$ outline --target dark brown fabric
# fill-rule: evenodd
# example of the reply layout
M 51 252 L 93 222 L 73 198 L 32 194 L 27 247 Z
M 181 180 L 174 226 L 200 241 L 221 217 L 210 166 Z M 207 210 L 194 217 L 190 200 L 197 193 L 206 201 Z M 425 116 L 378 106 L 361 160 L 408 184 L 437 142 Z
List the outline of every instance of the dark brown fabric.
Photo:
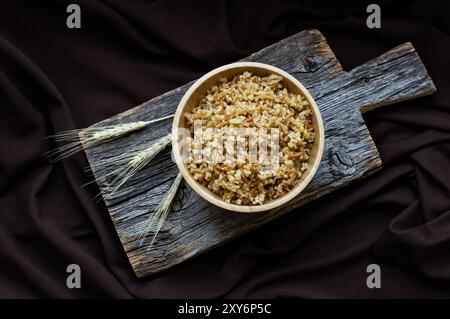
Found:
M 0 3 L 0 297 L 7 297 L 308 297 L 450 297 L 450 6 L 448 1 L 378 1 L 382 9 L 382 29 L 370 31 L 366 26 L 366 4 L 359 1 L 322 3 L 318 1 L 204 1 L 96 1 L 15 1 Z M 236 60 L 294 33 L 313 27 L 321 30 L 344 67 L 348 70 L 406 41 L 412 41 L 438 88 L 435 95 L 376 110 L 364 115 L 384 162 L 383 170 L 364 180 L 337 192 L 209 253 L 150 278 L 138 279 L 134 276 L 103 204 L 94 202 L 97 187 L 79 188 L 88 178 L 83 169 L 87 164 L 83 154 L 52 166 L 42 154 L 53 147 L 45 137 L 58 131 L 88 126 L 194 79 L 213 68 Z M 81 30 L 69 30 L 66 26 L 66 6 L 72 2 L 78 3 L 82 9 Z M 380 264 L 382 272 L 382 289 L 366 288 L 366 266 L 372 263 Z M 66 266 L 73 263 L 79 264 L 82 271 L 82 289 L 66 288 Z

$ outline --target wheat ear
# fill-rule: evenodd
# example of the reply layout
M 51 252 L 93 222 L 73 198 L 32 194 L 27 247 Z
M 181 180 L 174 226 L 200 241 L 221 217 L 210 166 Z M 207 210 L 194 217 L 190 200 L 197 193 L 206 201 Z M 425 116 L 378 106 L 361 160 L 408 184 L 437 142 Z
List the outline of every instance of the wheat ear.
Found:
M 102 178 L 109 176 L 115 176 L 109 184 L 103 191 L 105 196 L 110 197 L 125 183 L 138 172 L 149 164 L 155 157 L 158 154 L 168 146 L 171 142 L 171 134 L 159 138 L 146 144 L 143 149 L 119 155 L 118 156 L 106 159 L 92 166 L 92 169 L 103 169 L 111 165 L 119 166 L 118 168 L 106 174 Z
M 152 227 L 156 225 L 149 247 L 151 248 L 162 226 L 166 220 L 172 206 L 174 199 L 182 180 L 182 176 L 181 173 L 178 173 L 174 181 L 162 200 L 143 226 L 141 234 L 139 235 L 139 239 L 141 239 L 140 245 L 141 247 L 147 235 Z
M 94 127 L 90 127 L 82 129 L 78 129 L 61 132 L 49 137 L 50 138 L 57 142 L 65 142 L 66 144 L 54 150 L 47 153 L 48 156 L 52 158 L 52 163 L 68 157 L 78 152 L 83 149 L 87 149 L 97 145 L 111 141 L 133 132 L 140 130 L 151 124 L 165 120 L 173 117 L 175 115 L 168 115 L 168 116 L 146 121 L 140 121 L 113 125 Z

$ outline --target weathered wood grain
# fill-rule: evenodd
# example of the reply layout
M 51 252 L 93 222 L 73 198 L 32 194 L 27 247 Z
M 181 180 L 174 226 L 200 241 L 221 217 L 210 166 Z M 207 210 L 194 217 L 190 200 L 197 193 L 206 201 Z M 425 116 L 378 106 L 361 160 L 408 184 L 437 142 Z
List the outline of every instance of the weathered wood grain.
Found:
M 135 176 L 112 197 L 105 200 L 113 222 L 129 260 L 137 276 L 141 277 L 161 271 L 206 251 L 288 212 L 314 199 L 329 193 L 373 172 L 381 167 L 380 157 L 360 113 L 376 107 L 432 93 L 436 88 L 411 43 L 404 44 L 348 72 L 344 72 L 322 34 L 316 30 L 307 30 L 294 35 L 256 53 L 243 60 L 272 64 L 290 73 L 305 85 L 316 100 L 323 118 L 325 130 L 325 146 L 323 159 L 313 180 L 301 194 L 282 208 L 264 213 L 252 214 L 231 213 L 213 206 L 199 197 L 183 183 L 172 212 L 159 234 L 154 246 L 149 249 L 147 240 L 142 246 L 137 236 L 143 224 L 170 186 L 177 173 L 177 167 L 171 160 L 169 149 L 160 154 L 150 165 Z M 102 125 L 154 118 L 174 113 L 180 99 L 190 85 L 188 84 L 95 125 Z M 86 152 L 90 164 L 134 148 L 145 142 L 170 132 L 171 121 L 167 120 L 125 138 L 90 149 Z M 95 172 L 101 191 L 109 181 L 99 172 Z

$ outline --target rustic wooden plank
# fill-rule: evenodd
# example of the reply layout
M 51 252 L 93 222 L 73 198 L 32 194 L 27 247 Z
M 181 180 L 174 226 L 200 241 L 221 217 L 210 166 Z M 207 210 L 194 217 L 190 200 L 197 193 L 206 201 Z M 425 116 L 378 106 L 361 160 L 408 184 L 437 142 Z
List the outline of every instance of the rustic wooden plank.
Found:
M 187 185 L 183 184 L 172 212 L 151 249 L 146 241 L 141 247 L 137 234 L 145 221 L 168 189 L 177 172 L 176 165 L 170 160 L 170 150 L 164 151 L 145 169 L 138 174 L 112 197 L 105 200 L 113 222 L 129 260 L 137 276 L 141 277 L 161 271 L 206 251 L 288 212 L 293 209 L 350 183 L 379 169 L 381 165 L 380 157 L 364 122 L 360 112 L 384 105 L 432 93 L 435 87 L 419 57 L 410 43 L 406 43 L 367 63 L 345 73 L 320 32 L 316 30 L 307 30 L 294 35 L 256 53 L 243 60 L 272 64 L 292 74 L 308 88 L 315 99 L 321 111 L 325 128 L 325 146 L 323 159 L 313 180 L 303 192 L 286 206 L 270 212 L 255 214 L 245 214 L 231 213 L 210 205 L 193 192 Z M 180 99 L 190 85 L 188 84 L 97 124 L 101 125 L 153 118 L 173 114 Z M 170 132 L 171 121 L 167 120 L 125 138 L 88 150 L 87 155 L 90 164 L 125 151 L 136 148 L 139 144 Z M 99 172 L 95 172 L 101 191 L 108 182 Z

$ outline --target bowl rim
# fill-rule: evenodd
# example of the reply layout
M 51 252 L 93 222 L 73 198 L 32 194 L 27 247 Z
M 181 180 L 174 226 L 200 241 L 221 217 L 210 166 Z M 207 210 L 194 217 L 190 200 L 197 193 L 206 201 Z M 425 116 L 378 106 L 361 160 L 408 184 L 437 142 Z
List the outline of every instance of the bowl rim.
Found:
M 245 213 L 255 213 L 270 210 L 281 206 L 287 203 L 302 192 L 309 183 L 315 174 L 321 161 L 323 155 L 324 141 L 324 130 L 323 123 L 320 111 L 314 99 L 306 88 L 296 79 L 288 73 L 278 68 L 271 65 L 257 62 L 236 62 L 219 67 L 207 73 L 194 82 L 185 93 L 179 103 L 173 119 L 171 140 L 172 138 L 172 151 L 175 162 L 183 177 L 192 189 L 200 196 L 212 204 L 230 211 Z M 180 119 L 183 114 L 184 107 L 190 97 L 205 81 L 214 76 L 225 71 L 236 68 L 246 68 L 244 67 L 255 68 L 260 68 L 280 75 L 284 78 L 288 79 L 299 88 L 308 100 L 315 114 L 317 121 L 317 126 L 319 129 L 317 150 L 317 155 L 314 162 L 308 170 L 308 174 L 305 178 L 286 194 L 281 197 L 261 205 L 241 205 L 229 203 L 215 197 L 214 193 L 199 183 L 195 181 L 187 169 L 182 159 L 179 151 L 178 132 Z

